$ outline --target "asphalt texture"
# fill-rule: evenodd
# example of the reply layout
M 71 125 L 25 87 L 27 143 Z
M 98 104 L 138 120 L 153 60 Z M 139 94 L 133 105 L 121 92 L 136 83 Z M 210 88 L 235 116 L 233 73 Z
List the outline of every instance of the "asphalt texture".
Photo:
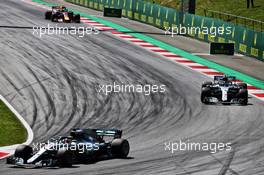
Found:
M 162 30 L 153 26 L 125 18 L 115 18 L 103 17 L 103 13 L 99 11 L 94 10 L 67 2 L 64 2 L 64 0 L 44 0 L 47 2 L 62 4 L 66 6 L 77 10 L 86 13 L 105 19 L 135 31 L 149 36 L 161 41 L 169 44 L 176 47 L 188 52 L 209 60 L 221 65 L 226 66 L 243 73 L 247 74 L 260 80 L 264 81 L 264 75 L 263 77 L 264 71 L 263 67 L 264 65 L 264 60 L 261 61 L 254 58 L 238 54 L 233 55 L 235 56 L 221 55 L 209 55 L 210 48 L 210 44 L 193 38 L 179 35 L 165 35 L 165 30 Z
M 264 102 L 251 97 L 247 106 L 202 105 L 200 101 L 201 82 L 208 78 L 173 62 L 148 52 L 134 45 L 129 44 L 116 38 L 107 32 L 89 35 L 82 38 L 75 35 L 47 35 L 40 37 L 33 34 L 33 30 L 26 27 L 54 25 L 67 26 L 85 26 L 85 24 L 59 24 L 44 20 L 44 10 L 15 0 L 1 1 L 0 26 L 12 26 L 16 28 L 0 27 L 0 65 L 0 92 L 20 113 L 30 125 L 34 132 L 34 143 L 44 142 L 50 138 L 68 133 L 72 127 L 89 128 L 117 128 L 123 130 L 123 137 L 128 139 L 131 149 L 128 159 L 117 159 L 100 161 L 92 164 L 78 164 L 70 168 L 53 168 L 27 169 L 15 168 L 6 164 L 4 159 L 0 161 L 0 174 L 7 175 L 23 174 L 27 175 L 34 174 L 42 175 L 53 174 L 139 174 L 216 175 L 232 174 L 251 175 L 262 175 L 264 171 L 264 143 L 263 134 Z M 147 95 L 138 92 L 112 93 L 108 95 L 98 91 L 98 85 L 114 84 L 113 82 L 128 84 L 147 84 L 166 85 L 166 91 Z M 172 153 L 165 149 L 165 143 L 180 141 L 202 143 L 231 143 L 232 151 L 220 151 L 214 154 L 209 151 L 176 151 Z

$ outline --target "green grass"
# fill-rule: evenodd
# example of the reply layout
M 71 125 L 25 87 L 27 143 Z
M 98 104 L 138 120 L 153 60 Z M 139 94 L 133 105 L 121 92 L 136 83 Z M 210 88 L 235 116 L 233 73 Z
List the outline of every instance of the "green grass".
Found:
M 0 146 L 4 146 L 21 143 L 25 141 L 26 140 L 27 134 L 26 130 L 24 127 L 16 117 L 2 101 L 0 99 Z
M 204 10 L 210 10 L 222 12 L 253 19 L 257 20 L 262 21 L 264 22 L 264 5 L 263 0 L 254 0 L 254 4 L 255 6 L 256 7 L 247 9 L 247 7 L 246 0 L 196 0 L 196 14 L 201 16 L 205 16 Z M 173 8 L 180 9 L 180 4 L 181 0 L 147 0 L 145 1 L 153 2 L 169 7 Z M 238 20 L 237 22 L 235 18 L 231 18 L 227 19 L 227 17 L 224 17 L 223 21 L 224 20 L 236 23 L 236 22 L 242 25 L 244 25 L 245 21 L 243 20 Z M 246 25 L 250 27 L 252 28 L 253 26 L 249 21 Z M 211 17 L 211 13 L 207 12 L 207 16 Z M 217 16 L 213 16 L 216 18 L 219 18 L 218 14 Z M 224 16 L 220 16 L 221 19 Z M 260 28 L 259 26 L 256 27 Z M 264 29 L 264 24 L 263 27 Z

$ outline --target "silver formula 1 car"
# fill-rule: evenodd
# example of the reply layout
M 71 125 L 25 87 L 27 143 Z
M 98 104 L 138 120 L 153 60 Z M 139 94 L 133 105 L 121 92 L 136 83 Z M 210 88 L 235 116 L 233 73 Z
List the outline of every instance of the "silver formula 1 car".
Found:
M 21 145 L 17 147 L 15 151 L 14 156 L 8 158 L 7 161 L 8 164 L 13 164 L 17 167 L 31 168 L 48 167 L 71 167 L 75 163 L 85 163 L 96 162 L 96 161 L 114 158 L 126 158 L 129 153 L 130 148 L 129 143 L 126 139 L 121 138 L 122 134 L 122 130 L 112 129 L 74 129 L 70 132 L 70 136 L 66 136 L 60 137 L 56 139 L 51 139 L 45 143 L 37 146 L 36 150 L 28 145 Z
M 247 105 L 248 103 L 248 95 L 247 84 L 245 83 L 236 83 L 236 78 L 237 77 L 224 75 L 225 76 L 215 76 L 213 82 L 209 81 L 207 81 L 202 84 L 201 93 L 201 102 L 205 104 L 212 104 L 216 103 L 229 104 L 234 104 Z

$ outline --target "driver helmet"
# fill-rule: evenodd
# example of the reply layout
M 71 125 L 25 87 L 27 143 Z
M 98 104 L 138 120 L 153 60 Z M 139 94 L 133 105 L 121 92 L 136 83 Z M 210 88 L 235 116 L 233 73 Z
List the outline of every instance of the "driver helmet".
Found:
M 226 75 L 224 75 L 223 80 L 224 82 L 228 82 L 228 76 Z
M 73 137 L 71 136 L 67 136 L 69 137 L 65 138 L 65 142 L 64 140 L 65 144 L 70 144 L 72 141 Z

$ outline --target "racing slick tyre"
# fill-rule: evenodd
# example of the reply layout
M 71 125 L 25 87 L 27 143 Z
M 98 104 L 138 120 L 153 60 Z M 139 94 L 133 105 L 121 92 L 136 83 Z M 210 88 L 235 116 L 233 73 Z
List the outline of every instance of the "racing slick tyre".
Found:
M 205 81 L 204 83 L 203 81 L 202 88 L 209 86 L 207 85 L 212 85 L 212 82 L 210 81 Z
M 247 105 L 248 103 L 248 91 L 245 89 L 241 89 L 237 95 L 237 97 L 239 100 L 239 104 L 242 105 Z
M 15 164 L 16 160 L 15 162 L 16 158 L 14 156 L 10 156 L 6 158 L 6 164 Z
M 77 23 L 80 23 L 80 16 L 81 15 L 77 14 L 73 16 L 73 21 Z
M 52 15 L 52 12 L 51 11 L 47 11 L 45 14 L 45 18 L 46 20 L 50 20 Z
M 129 143 L 126 139 L 114 139 L 111 144 L 111 151 L 114 157 L 122 158 L 126 158 L 129 153 L 130 148 Z
M 247 84 L 245 83 L 238 83 L 238 86 L 242 89 L 247 89 Z
M 59 18 L 57 14 L 55 14 L 51 16 L 51 21 L 53 22 L 57 22 Z
M 19 145 L 16 149 L 14 155 L 14 157 L 21 158 L 24 160 L 24 163 L 27 163 L 27 161 L 32 155 L 33 151 L 32 147 L 31 147 L 27 145 Z
M 74 19 L 74 14 L 71 10 L 69 13 L 68 11 L 68 16 L 70 20 L 71 23 Z
M 59 168 L 60 167 L 71 167 L 73 163 L 73 156 L 72 152 L 66 149 L 59 149 L 57 152 L 56 158 L 57 158 Z
M 208 100 L 206 98 L 208 94 L 210 91 L 210 89 L 206 87 L 203 87 L 201 93 L 201 102 L 205 104 L 208 104 Z

